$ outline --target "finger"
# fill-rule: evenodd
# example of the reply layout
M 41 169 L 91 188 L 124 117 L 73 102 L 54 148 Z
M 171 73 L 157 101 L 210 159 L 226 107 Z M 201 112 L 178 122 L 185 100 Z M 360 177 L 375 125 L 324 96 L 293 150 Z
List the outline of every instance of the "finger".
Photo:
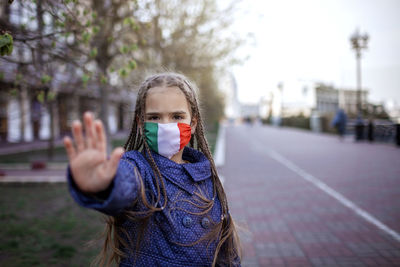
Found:
M 72 140 L 68 137 L 64 137 L 63 141 L 69 160 L 70 161 L 71 161 L 75 158 L 76 154 L 76 151 L 72 143 Z
M 96 134 L 94 128 L 93 120 L 93 116 L 91 112 L 85 112 L 84 117 L 85 129 L 86 137 L 86 141 L 88 148 L 96 148 Z
M 80 121 L 78 120 L 77 120 L 73 122 L 72 127 L 72 133 L 77 147 L 77 151 L 78 153 L 82 152 L 85 148 L 85 145 L 83 137 L 82 129 L 82 125 Z
M 106 169 L 106 173 L 110 176 L 115 174 L 119 163 L 119 161 L 125 151 L 124 148 L 120 147 L 116 148 L 115 148 L 111 154 L 109 161 L 107 163 Z
M 101 121 L 100 120 L 96 120 L 94 124 L 95 124 L 95 128 L 97 137 L 97 148 L 102 154 L 106 155 L 106 137 L 103 125 Z

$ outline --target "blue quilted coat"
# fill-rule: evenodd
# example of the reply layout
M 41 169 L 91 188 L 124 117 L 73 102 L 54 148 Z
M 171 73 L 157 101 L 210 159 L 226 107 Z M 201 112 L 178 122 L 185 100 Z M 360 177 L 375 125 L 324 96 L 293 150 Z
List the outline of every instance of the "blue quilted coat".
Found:
M 124 240 L 133 240 L 133 245 L 129 248 L 122 248 L 128 256 L 121 261 L 120 266 L 211 266 L 216 245 L 216 241 L 207 246 L 207 242 L 200 242 L 194 245 L 189 245 L 196 241 L 209 231 L 212 225 L 221 221 L 221 207 L 219 199 L 215 195 L 215 203 L 212 209 L 208 214 L 198 215 L 191 213 L 202 211 L 193 204 L 193 200 L 197 198 L 195 192 L 200 192 L 210 200 L 213 196 L 213 190 L 210 163 L 203 153 L 185 146 L 182 158 L 190 163 L 178 164 L 156 153 L 151 153 L 163 177 L 168 198 L 167 207 L 151 216 L 140 244 L 139 252 L 136 257 L 134 251 L 138 233 L 138 222 L 132 220 L 124 219 L 121 212 L 125 210 L 131 210 L 138 211 L 146 209 L 140 200 L 132 205 L 136 198 L 140 199 L 140 183 L 136 174 L 141 174 L 148 199 L 157 196 L 157 188 L 153 178 L 154 174 L 148 162 L 142 153 L 134 150 L 126 152 L 120 160 L 116 175 L 105 197 L 100 198 L 86 195 L 79 190 L 75 185 L 69 169 L 67 173 L 68 177 L 70 193 L 77 203 L 85 207 L 95 209 L 103 213 L 120 218 L 122 228 L 126 230 L 129 236 L 123 235 Z M 158 204 L 161 208 L 163 202 L 163 196 Z

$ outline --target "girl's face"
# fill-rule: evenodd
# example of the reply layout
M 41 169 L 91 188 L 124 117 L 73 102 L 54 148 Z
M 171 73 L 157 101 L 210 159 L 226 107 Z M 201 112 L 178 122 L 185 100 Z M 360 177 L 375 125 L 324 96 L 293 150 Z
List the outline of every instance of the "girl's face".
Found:
M 174 86 L 175 87 L 154 87 L 149 89 L 147 93 L 146 101 L 145 106 L 145 122 L 167 123 L 171 123 L 176 122 L 185 123 L 191 125 L 193 135 L 197 122 L 195 118 L 191 119 L 191 114 L 189 104 L 184 94 L 178 87 Z

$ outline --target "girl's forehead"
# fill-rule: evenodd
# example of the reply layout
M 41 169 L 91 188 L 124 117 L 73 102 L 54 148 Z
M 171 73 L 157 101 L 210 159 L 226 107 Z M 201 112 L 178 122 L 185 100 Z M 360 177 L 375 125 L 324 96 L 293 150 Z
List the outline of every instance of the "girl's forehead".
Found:
M 146 112 L 160 110 L 185 109 L 190 110 L 188 102 L 185 95 L 181 90 L 181 89 L 175 86 L 170 87 L 154 87 L 149 89 L 147 93 L 146 101 L 145 106 Z
M 157 87 L 153 87 L 149 89 L 148 88 L 147 95 L 158 94 L 181 94 L 184 96 L 185 96 L 181 89 L 176 86 L 169 86 L 171 87 L 163 86 L 155 86 Z

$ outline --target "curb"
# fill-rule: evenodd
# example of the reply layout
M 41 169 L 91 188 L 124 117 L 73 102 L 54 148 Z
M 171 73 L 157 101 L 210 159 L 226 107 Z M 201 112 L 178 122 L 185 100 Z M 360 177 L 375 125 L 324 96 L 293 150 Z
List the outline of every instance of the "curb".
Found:
M 63 183 L 67 182 L 66 177 L 67 176 L 62 176 L 56 175 L 48 176 L 44 175 L 38 176 L 24 175 L 26 176 L 20 175 L 22 176 L 8 175 L 10 176 L 6 176 L 0 177 L 0 183 Z
M 218 135 L 217 137 L 215 151 L 214 162 L 216 167 L 222 167 L 225 163 L 225 135 L 226 127 L 225 123 L 220 122 L 219 126 Z M 223 186 L 225 179 L 223 176 L 219 174 L 219 178 Z
M 214 162 L 216 167 L 222 167 L 225 163 L 225 136 L 226 127 L 225 123 L 221 122 L 219 125 L 218 135 L 217 137 L 215 151 Z

